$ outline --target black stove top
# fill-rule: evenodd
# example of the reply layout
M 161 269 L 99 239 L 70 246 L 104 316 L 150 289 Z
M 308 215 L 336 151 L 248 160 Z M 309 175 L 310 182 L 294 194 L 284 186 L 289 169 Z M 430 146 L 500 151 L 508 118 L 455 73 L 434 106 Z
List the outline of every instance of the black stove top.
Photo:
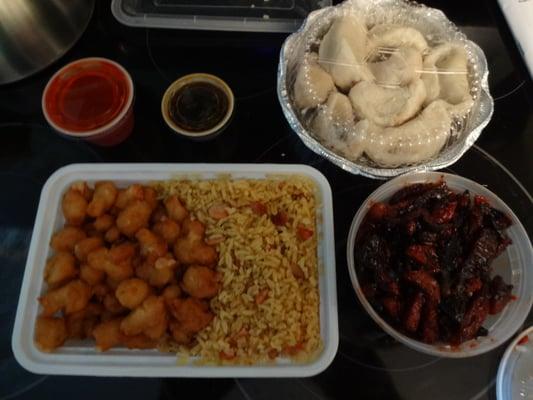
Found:
M 98 2 L 91 24 L 76 46 L 54 65 L 26 80 L 0 88 L 0 286 L 0 400 L 75 398 L 80 399 L 169 399 L 173 398 L 216 399 L 344 399 L 348 397 L 386 399 L 493 399 L 496 373 L 504 346 L 481 356 L 463 360 L 441 359 L 416 352 L 395 341 L 377 326 L 358 303 L 350 282 L 345 257 L 347 235 L 352 218 L 361 203 L 381 182 L 348 174 L 307 149 L 285 122 L 276 95 L 276 73 L 279 50 L 285 35 L 271 34 L 171 31 L 127 28 L 117 23 L 111 15 L 108 2 Z M 139 379 L 42 376 L 26 372 L 14 361 L 10 343 L 18 296 L 40 192 L 45 181 L 58 167 L 77 162 L 223 162 L 302 163 L 318 168 L 327 178 L 332 188 L 334 204 L 340 341 L 338 353 L 330 367 L 318 376 L 302 379 Z M 495 1 L 455 2 L 440 0 L 425 3 L 443 9 L 486 53 L 490 68 L 490 87 L 496 101 L 494 117 L 476 145 L 457 163 L 446 170 L 485 184 L 510 206 L 521 220 L 531 237 L 533 230 L 532 199 L 527 191 L 533 191 L 533 86 Z M 69 61 L 88 56 L 109 57 L 124 65 L 132 75 L 136 88 L 134 132 L 128 140 L 114 148 L 101 148 L 60 138 L 46 124 L 40 110 L 41 93 L 52 73 Z M 178 77 L 190 72 L 206 72 L 221 76 L 233 89 L 236 99 L 236 110 L 232 122 L 223 133 L 211 141 L 198 143 L 174 137 L 166 127 L 160 114 L 160 100 L 167 86 Z M 526 324 L 531 325 L 533 318 L 531 314 Z

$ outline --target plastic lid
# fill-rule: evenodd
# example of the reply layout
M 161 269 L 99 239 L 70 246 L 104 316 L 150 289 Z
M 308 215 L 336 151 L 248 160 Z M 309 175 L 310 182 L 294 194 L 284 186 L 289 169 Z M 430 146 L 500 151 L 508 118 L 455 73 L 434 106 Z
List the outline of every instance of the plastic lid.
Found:
M 238 31 L 291 32 L 298 28 L 307 14 L 314 10 L 331 5 L 331 0 L 112 0 L 112 11 L 114 15 L 121 23 L 131 26 L 163 28 Z
M 516 338 L 507 349 L 501 361 L 497 376 L 497 381 L 496 390 L 498 400 L 525 399 L 529 399 L 533 398 L 533 325 L 520 334 Z

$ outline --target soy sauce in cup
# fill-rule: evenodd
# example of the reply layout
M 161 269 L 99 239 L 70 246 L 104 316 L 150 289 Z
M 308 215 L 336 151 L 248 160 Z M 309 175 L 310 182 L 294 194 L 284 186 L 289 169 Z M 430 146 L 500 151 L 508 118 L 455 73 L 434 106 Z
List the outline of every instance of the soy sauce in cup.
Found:
M 224 128 L 232 114 L 234 105 L 233 95 L 227 84 L 215 76 L 206 74 L 192 74 L 181 78 L 174 82 L 167 90 L 162 101 L 162 113 L 166 123 L 177 133 L 193 138 L 204 138 L 219 132 Z

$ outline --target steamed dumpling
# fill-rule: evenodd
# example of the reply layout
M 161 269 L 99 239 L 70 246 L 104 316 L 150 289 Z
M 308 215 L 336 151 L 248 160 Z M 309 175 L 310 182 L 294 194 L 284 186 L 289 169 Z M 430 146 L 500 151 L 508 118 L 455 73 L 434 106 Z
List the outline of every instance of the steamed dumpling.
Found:
M 373 27 L 369 32 L 369 40 L 373 48 L 390 48 L 413 47 L 421 53 L 425 51 L 428 46 L 427 42 L 422 34 L 417 30 L 413 28 L 394 24 L 381 24 Z
M 327 102 L 319 108 L 312 124 L 312 130 L 320 141 L 329 147 L 344 152 L 346 151 L 346 145 L 342 138 L 347 131 L 353 131 L 355 123 L 353 111 L 349 98 L 343 94 L 338 92 L 332 92 L 328 98 Z
M 375 124 L 383 126 L 394 126 L 399 125 L 411 118 L 419 112 L 426 97 L 425 87 L 423 83 L 420 79 L 416 79 L 412 83 L 405 87 L 395 87 L 391 88 L 382 86 L 372 82 L 361 82 L 355 86 L 350 90 L 349 97 L 353 106 L 356 116 L 360 119 L 366 119 Z
M 356 130 L 361 131 L 366 136 L 365 147 L 365 153 L 373 160 L 380 165 L 393 166 L 415 163 L 429 159 L 438 153 L 447 141 L 450 134 L 452 119 L 448 109 L 448 104 L 440 99 L 428 105 L 417 117 L 400 126 L 383 128 L 367 120 L 360 121 L 356 126 Z
M 367 30 L 363 22 L 354 16 L 346 16 L 336 19 L 322 40 L 319 49 L 319 63 L 325 70 L 331 74 L 336 85 L 342 90 L 347 91 L 356 83 L 362 80 L 369 80 L 373 79 L 372 75 L 366 64 L 366 57 L 368 52 L 367 41 Z
M 434 47 L 424 60 L 424 72 L 421 78 L 425 84 L 427 93 L 426 104 L 438 98 L 442 99 L 451 104 L 457 104 L 462 103 L 468 100 L 470 96 L 470 91 L 467 74 L 468 68 L 468 60 L 466 52 L 463 46 L 451 43 L 447 43 Z
M 415 79 L 419 78 L 422 70 L 422 55 L 415 47 L 401 47 L 392 53 L 388 59 L 380 62 L 369 63 L 369 67 L 375 78 L 375 81 L 379 84 L 394 86 L 401 86 L 409 83 Z
M 316 63 L 317 57 L 316 53 L 310 53 L 305 58 L 298 69 L 294 86 L 294 99 L 296 106 L 301 109 L 312 108 L 324 103 L 328 97 L 329 93 L 333 91 L 335 87 L 331 76 Z

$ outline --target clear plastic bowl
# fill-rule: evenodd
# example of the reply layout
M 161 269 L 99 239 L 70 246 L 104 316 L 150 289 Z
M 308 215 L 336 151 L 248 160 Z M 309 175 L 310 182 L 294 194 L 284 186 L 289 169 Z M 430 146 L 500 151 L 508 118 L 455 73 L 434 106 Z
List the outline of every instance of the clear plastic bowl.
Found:
M 456 175 L 436 172 L 421 172 L 400 176 L 385 183 L 370 195 L 361 206 L 354 217 L 350 230 L 347 243 L 347 259 L 349 272 L 354 289 L 359 300 L 365 309 L 375 322 L 390 335 L 402 343 L 418 351 L 431 355 L 452 358 L 461 358 L 479 355 L 494 349 L 510 339 L 522 326 L 531 308 L 533 301 L 533 250 L 526 231 L 514 213 L 499 197 L 483 186 L 468 179 Z M 450 189 L 461 192 L 468 189 L 472 194 L 482 195 L 489 201 L 490 205 L 502 211 L 511 218 L 513 224 L 506 232 L 513 242 L 491 265 L 492 269 L 502 276 L 505 282 L 513 284 L 513 294 L 517 299 L 509 303 L 501 313 L 489 316 L 483 325 L 489 332 L 488 336 L 474 339 L 463 343 L 459 346 L 452 346 L 445 343 L 427 344 L 409 337 L 400 332 L 387 323 L 372 307 L 363 294 L 357 277 L 354 258 L 354 246 L 356 234 L 363 219 L 369 209 L 374 202 L 387 200 L 398 190 L 407 185 L 435 181 L 443 177 Z

